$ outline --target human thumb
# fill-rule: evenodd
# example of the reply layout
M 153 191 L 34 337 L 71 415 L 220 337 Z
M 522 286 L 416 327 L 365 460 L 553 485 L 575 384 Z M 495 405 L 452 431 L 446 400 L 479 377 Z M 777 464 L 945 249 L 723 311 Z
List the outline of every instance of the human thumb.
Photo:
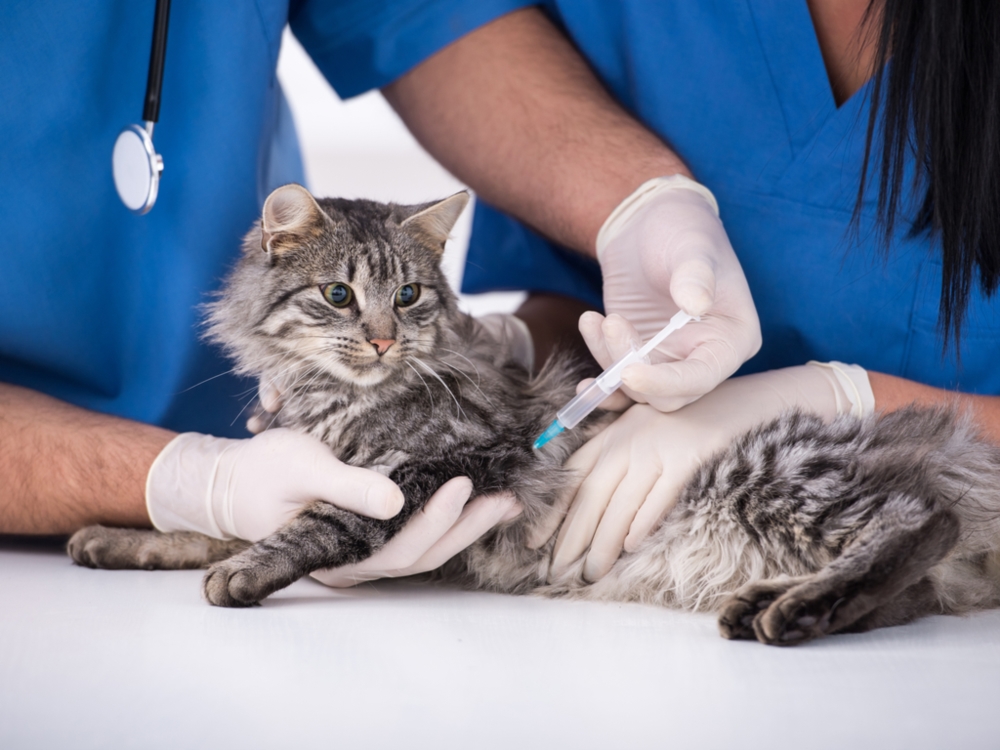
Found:
M 675 304 L 688 314 L 694 316 L 701 316 L 709 311 L 715 299 L 716 281 L 715 273 L 711 264 L 703 259 L 691 259 L 683 262 L 675 269 L 671 277 L 670 286 L 670 294 Z
M 311 465 L 308 477 L 303 477 L 315 498 L 372 518 L 385 519 L 395 516 L 403 508 L 404 496 L 398 486 L 387 477 L 373 470 L 351 466 L 341 462 L 331 454 L 317 458 Z

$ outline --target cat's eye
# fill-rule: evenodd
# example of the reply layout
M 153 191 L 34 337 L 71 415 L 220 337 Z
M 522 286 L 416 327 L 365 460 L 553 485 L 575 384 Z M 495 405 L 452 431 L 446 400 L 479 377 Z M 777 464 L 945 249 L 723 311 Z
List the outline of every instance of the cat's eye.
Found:
M 320 287 L 324 297 L 333 307 L 342 308 L 348 306 L 351 302 L 353 298 L 353 293 L 350 287 L 341 283 L 332 283 Z
M 404 307 L 409 306 L 416 302 L 420 294 L 420 286 L 416 284 L 408 284 L 399 288 L 395 295 L 395 304 L 400 307 Z

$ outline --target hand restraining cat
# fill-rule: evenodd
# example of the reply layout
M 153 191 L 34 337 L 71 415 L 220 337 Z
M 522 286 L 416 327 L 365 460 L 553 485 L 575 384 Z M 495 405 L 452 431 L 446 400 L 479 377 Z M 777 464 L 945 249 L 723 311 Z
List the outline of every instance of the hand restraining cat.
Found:
M 209 305 L 209 334 L 236 360 L 239 372 L 286 383 L 276 424 L 317 436 L 344 462 L 384 472 L 400 486 L 406 505 L 396 518 L 375 521 L 318 501 L 260 543 L 210 541 L 201 535 L 88 527 L 71 538 L 68 551 L 77 563 L 95 567 L 206 567 L 203 592 L 215 606 L 250 606 L 312 571 L 361 561 L 383 546 L 447 479 L 469 475 L 478 494 L 505 490 L 514 492 L 525 511 L 488 534 L 442 569 L 445 577 L 496 591 L 650 603 L 719 611 L 722 635 L 787 646 L 836 632 L 857 631 L 897 624 L 931 613 L 955 613 L 1000 605 L 1000 449 L 978 439 L 970 422 L 947 411 L 912 408 L 862 420 L 842 418 L 830 424 L 796 411 L 752 430 L 700 467 L 688 482 L 678 503 L 639 550 L 621 556 L 608 576 L 589 586 L 582 579 L 582 562 L 547 584 L 552 541 L 538 551 L 525 546 L 530 528 L 542 521 L 569 479 L 563 461 L 611 417 L 597 417 L 535 453 L 531 443 L 572 395 L 584 369 L 557 354 L 534 379 L 512 359 L 505 344 L 459 310 L 439 265 L 446 237 L 469 198 L 463 192 L 435 204 L 410 206 L 332 199 L 316 200 L 303 188 L 291 184 L 272 193 L 217 301 Z

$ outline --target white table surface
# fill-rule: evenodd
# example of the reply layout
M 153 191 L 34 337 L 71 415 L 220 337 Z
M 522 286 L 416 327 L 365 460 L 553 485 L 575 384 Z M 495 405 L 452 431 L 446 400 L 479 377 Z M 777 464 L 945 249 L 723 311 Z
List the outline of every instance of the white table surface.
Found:
M 407 581 L 381 583 L 339 593 L 303 580 L 251 610 L 214 609 L 199 598 L 200 572 L 94 571 L 73 566 L 57 547 L 0 538 L 0 748 L 531 748 L 776 748 L 1000 748 L 1000 610 L 964 618 L 931 618 L 909 626 L 832 639 L 790 650 L 719 638 L 713 617 L 640 606 L 575 603 L 442 589 Z

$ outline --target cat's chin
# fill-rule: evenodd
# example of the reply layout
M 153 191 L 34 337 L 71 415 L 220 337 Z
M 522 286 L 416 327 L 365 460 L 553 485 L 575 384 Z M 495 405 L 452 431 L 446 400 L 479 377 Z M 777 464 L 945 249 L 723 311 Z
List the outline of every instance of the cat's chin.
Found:
M 374 387 L 383 383 L 397 372 L 398 368 L 391 365 L 387 364 L 380 360 L 376 360 L 362 366 L 350 366 L 351 378 L 344 378 L 353 385 L 366 388 Z

